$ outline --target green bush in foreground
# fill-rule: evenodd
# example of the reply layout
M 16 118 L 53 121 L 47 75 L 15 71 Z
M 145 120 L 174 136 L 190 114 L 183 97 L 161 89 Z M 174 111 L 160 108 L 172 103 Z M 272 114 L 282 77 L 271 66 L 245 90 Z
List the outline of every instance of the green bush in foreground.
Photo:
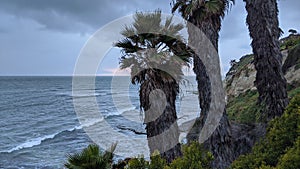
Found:
M 295 146 L 294 146 L 288 150 L 286 154 L 283 155 L 278 164 L 277 168 L 280 169 L 300 169 L 300 138 L 299 135 L 296 141 Z
M 210 169 L 210 163 L 212 162 L 213 158 L 213 157 L 212 153 L 205 151 L 201 144 L 197 143 L 199 142 L 194 142 L 189 145 L 190 146 L 184 145 L 183 148 L 183 156 L 174 160 L 170 165 L 170 168 L 173 169 Z
M 139 157 L 131 159 L 128 163 L 128 166 L 125 168 L 130 169 L 144 169 L 149 168 L 149 162 L 145 160 L 143 156 L 139 156 Z
M 101 152 L 98 146 L 93 144 L 84 149 L 81 153 L 77 153 L 72 155 L 68 155 L 68 159 L 66 163 L 65 162 L 65 167 L 69 169 L 112 169 L 110 168 L 119 169 L 172 169 L 211 169 L 210 164 L 213 159 L 213 155 L 209 152 L 205 151 L 201 144 L 196 142 L 194 142 L 189 145 L 183 145 L 182 148 L 183 156 L 176 159 L 170 164 L 167 164 L 166 160 L 160 157 L 159 152 L 154 152 L 153 156 L 151 156 L 150 161 L 145 160 L 143 156 L 138 156 L 140 157 L 129 159 L 131 160 L 126 159 L 122 161 L 120 161 L 116 164 L 112 165 L 113 154 L 111 153 L 116 149 L 116 144 L 112 145 L 111 150 L 105 152 Z
M 213 159 L 213 155 L 209 152 L 205 151 L 201 144 L 195 142 L 188 145 L 183 145 L 182 152 L 183 152 L 183 156 L 176 159 L 170 164 L 167 164 L 165 160 L 160 157 L 159 155 L 155 155 L 151 157 L 151 162 L 148 162 L 142 157 L 135 158 L 130 160 L 128 164 L 127 169 L 211 169 L 210 164 Z M 158 154 L 160 153 L 155 153 Z
M 76 153 L 72 155 L 68 155 L 68 160 L 66 164 L 65 162 L 65 167 L 69 169 L 110 169 L 112 164 L 113 153 L 112 153 L 115 149 L 116 148 L 116 144 L 112 144 L 110 151 L 102 152 L 100 150 L 99 146 L 94 144 L 93 144 L 91 145 L 90 145 L 86 148 L 80 153 Z
M 297 94 L 293 99 L 282 116 L 276 118 L 270 122 L 268 128 L 267 133 L 265 138 L 255 145 L 250 154 L 240 156 L 232 165 L 231 168 L 236 169 L 253 169 L 258 168 L 262 169 L 275 168 L 282 168 L 286 169 L 291 168 L 299 168 L 300 163 L 299 158 L 300 158 L 299 147 L 300 125 L 300 94 Z

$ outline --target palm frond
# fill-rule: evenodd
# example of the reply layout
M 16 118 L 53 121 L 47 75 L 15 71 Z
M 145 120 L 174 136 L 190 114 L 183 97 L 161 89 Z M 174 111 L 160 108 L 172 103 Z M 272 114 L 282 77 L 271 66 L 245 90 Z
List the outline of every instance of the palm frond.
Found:
M 173 18 L 174 17 L 170 17 L 166 18 L 166 19 L 164 27 L 165 29 L 169 28 L 170 24 L 171 25 Z
M 134 17 L 134 21 L 133 26 L 136 31 L 137 34 L 149 33 L 150 32 L 155 32 L 159 31 L 161 20 L 161 12 L 160 10 L 156 10 L 154 13 L 146 14 L 148 13 L 137 12 L 135 16 Z
M 121 33 L 125 38 L 116 43 L 115 46 L 121 48 L 124 54 L 120 59 L 120 68 L 124 69 L 128 68 L 131 69 L 131 78 L 133 84 L 139 83 L 143 83 L 150 79 L 154 79 L 161 75 L 157 74 L 158 71 L 153 71 L 156 69 L 162 69 L 166 67 L 172 71 L 170 74 L 175 77 L 179 77 L 183 75 L 181 68 L 189 64 L 191 55 L 189 55 L 189 51 L 183 51 L 188 49 L 183 42 L 183 38 L 180 34 L 180 32 L 185 26 L 181 24 L 172 24 L 173 18 L 169 16 L 162 24 L 161 14 L 161 10 L 157 10 L 153 13 L 147 13 L 137 12 L 134 18 L 134 23 L 130 26 L 126 26 L 124 30 Z M 179 59 L 172 59 L 172 57 L 176 57 Z M 161 77 L 167 77 L 166 75 Z
M 119 65 L 120 63 L 120 69 L 132 68 L 131 67 L 131 66 L 137 64 L 137 59 L 136 61 L 135 57 L 131 57 L 125 58 L 127 57 L 122 57 L 120 60 Z
M 223 2 L 219 0 L 208 0 L 210 1 L 206 1 L 205 6 L 205 10 L 206 8 L 207 13 L 216 14 L 214 15 L 221 14 L 223 13 Z
M 221 19 L 225 16 L 225 12 L 231 9 L 232 5 L 236 4 L 235 3 L 235 0 L 174 0 L 172 10 L 173 14 L 176 10 L 186 19 L 187 19 L 192 16 L 197 17 L 200 21 L 212 17 L 219 17 L 219 19 Z
M 111 168 L 112 161 L 113 157 L 113 151 L 114 151 L 116 147 L 116 143 L 111 146 L 111 147 L 110 151 L 104 152 L 106 153 L 101 152 L 99 146 L 95 144 L 90 145 L 81 152 L 80 153 L 76 153 L 72 155 L 69 154 L 67 158 L 68 162 L 64 164 L 66 168 L 71 169 L 106 169 Z
M 132 27 L 125 26 L 124 30 L 120 32 L 122 33 L 121 34 L 125 37 L 129 37 L 135 35 L 135 29 Z
M 172 13 L 173 13 L 177 10 L 181 10 L 178 8 L 183 8 L 183 7 L 186 3 L 185 4 L 185 0 L 173 0 L 172 2 L 173 6 L 172 9 Z
M 134 53 L 138 51 L 139 50 L 141 50 L 141 48 L 136 45 L 133 44 L 132 41 L 127 38 L 125 38 L 123 39 L 113 45 L 120 48 L 122 48 L 122 50 L 126 53 Z

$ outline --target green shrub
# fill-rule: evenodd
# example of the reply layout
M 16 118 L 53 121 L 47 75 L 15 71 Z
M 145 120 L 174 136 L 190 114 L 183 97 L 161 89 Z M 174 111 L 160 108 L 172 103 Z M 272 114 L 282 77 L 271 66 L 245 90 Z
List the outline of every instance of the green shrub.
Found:
M 293 89 L 289 91 L 288 90 L 288 94 L 289 98 L 294 98 L 295 96 L 300 94 L 300 87 L 298 87 Z
M 240 58 L 240 60 L 237 64 L 238 66 L 236 70 L 236 72 L 240 72 L 246 68 L 248 64 L 249 65 L 254 59 L 254 55 L 252 54 L 248 54 L 250 55 L 246 55 Z
M 176 159 L 170 164 L 170 169 L 210 169 L 210 163 L 212 162 L 213 158 L 213 157 L 212 153 L 205 151 L 201 144 L 197 143 L 199 142 L 194 142 L 189 145 L 190 146 L 184 145 L 183 148 L 183 156 Z
M 249 90 L 244 93 L 243 93 L 236 97 L 231 99 L 228 103 L 226 107 L 227 112 L 230 120 L 231 120 L 242 123 L 252 123 L 256 122 L 257 117 L 257 112 L 259 112 L 259 109 L 256 103 L 257 101 L 258 95 L 257 91 L 253 91 Z
M 294 36 L 296 37 L 291 37 L 286 40 L 285 42 L 280 45 L 280 49 L 282 50 L 286 49 L 290 49 L 294 47 L 298 44 L 300 43 L 300 37 L 298 36 Z
M 275 168 L 282 169 L 300 169 L 300 137 L 298 137 L 296 142 L 294 146 L 288 150 L 286 154 L 283 155 L 279 162 L 277 167 Z
M 150 160 L 151 159 L 150 165 L 150 169 L 164 169 L 167 165 L 167 163 L 165 159 L 161 158 L 159 151 L 157 151 L 151 156 Z
M 143 156 L 140 156 L 136 158 L 131 159 L 128 164 L 127 169 L 165 169 L 163 168 L 167 167 L 167 163 L 165 159 L 161 158 L 161 157 L 159 153 L 160 152 L 156 152 L 150 157 L 151 161 L 151 162 L 146 161 Z
M 300 135 L 300 93 L 293 98 L 293 99 L 287 108 L 282 116 L 276 118 L 270 122 L 267 131 L 266 137 L 256 144 L 252 150 L 252 152 L 247 155 L 243 155 L 240 157 L 232 164 L 231 168 L 238 169 L 246 169 L 265 168 L 276 167 L 279 162 L 278 166 L 285 165 L 284 161 L 296 161 L 295 159 L 299 158 L 299 150 L 298 155 L 291 157 L 291 153 L 287 152 L 289 148 L 291 152 L 297 151 L 292 148 L 295 144 L 297 148 L 296 140 Z M 292 154 L 297 154 L 296 152 Z M 283 156 L 283 159 L 280 158 Z M 284 160 L 288 159 L 290 160 Z
M 101 152 L 99 146 L 94 144 L 90 145 L 86 148 L 81 151 L 83 152 L 72 154 L 74 155 L 68 155 L 68 160 L 66 164 L 65 162 L 65 167 L 69 169 L 110 169 L 112 164 L 113 153 L 112 153 L 115 149 L 116 148 L 116 144 L 112 145 L 110 150 L 105 152 Z
M 128 163 L 127 169 L 149 169 L 149 162 L 145 160 L 143 156 L 139 156 L 139 157 L 131 159 Z
M 151 156 L 151 162 L 147 162 L 142 156 L 130 160 L 126 168 L 129 169 L 210 169 L 210 163 L 211 163 L 213 159 L 213 155 L 209 152 L 205 151 L 203 147 L 200 143 L 196 142 L 194 142 L 189 145 L 183 145 L 182 149 L 183 155 L 183 156 L 176 159 L 171 162 L 173 163 L 167 164 L 165 159 L 161 158 L 159 154 L 159 152 L 155 152 L 153 156 Z

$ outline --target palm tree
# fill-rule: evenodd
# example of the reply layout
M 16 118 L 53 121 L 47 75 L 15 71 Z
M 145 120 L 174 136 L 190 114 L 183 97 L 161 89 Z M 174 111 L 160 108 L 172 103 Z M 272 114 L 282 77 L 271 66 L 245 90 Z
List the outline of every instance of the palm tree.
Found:
M 221 28 L 221 21 L 224 17 L 226 12 L 231 6 L 234 2 L 234 0 L 174 0 L 173 5 L 172 12 L 175 12 L 177 10 L 181 13 L 182 17 L 200 29 L 206 36 L 211 42 L 217 51 L 218 49 L 218 44 L 219 32 Z M 215 168 L 226 168 L 234 158 L 234 154 L 231 145 L 232 145 L 231 140 L 230 124 L 226 114 L 226 110 L 224 110 L 223 115 L 221 119 L 220 124 L 216 130 L 210 138 L 205 143 L 215 156 L 212 166 Z M 188 135 L 188 140 L 190 141 L 197 140 L 205 122 L 207 118 L 210 105 L 211 101 L 211 89 L 210 80 L 206 71 L 205 66 L 198 55 L 193 57 L 194 63 L 194 71 L 196 75 L 196 79 L 198 84 L 199 100 L 201 111 L 200 118 L 196 120 L 195 124 Z M 195 46 L 199 46 L 199 39 L 202 39 L 202 37 L 196 37 L 194 30 L 190 24 L 188 24 L 189 45 Z M 201 54 L 206 54 L 202 52 Z
M 279 38 L 281 33 L 279 26 L 278 17 L 278 9 L 276 0 L 243 0 L 246 4 L 246 9 L 248 13 L 246 21 L 248 25 L 249 32 L 252 39 L 252 45 L 254 56 L 254 64 L 257 71 L 255 83 L 259 94 L 258 103 L 262 108 L 261 114 L 260 121 L 265 122 L 270 120 L 277 116 L 281 116 L 284 110 L 288 103 L 288 100 L 286 86 L 286 81 L 283 74 L 282 69 L 282 56 L 280 50 Z
M 116 144 L 114 144 L 112 145 L 110 150 L 105 152 L 106 153 L 101 152 L 98 145 L 93 144 L 91 145 L 90 145 L 86 148 L 80 153 L 78 153 L 71 155 L 68 156 L 68 161 L 69 162 L 65 163 L 65 167 L 69 169 L 110 169 L 112 164 L 113 152 L 115 150 L 116 146 Z
M 134 23 L 130 26 L 126 26 L 121 34 L 125 37 L 114 45 L 122 49 L 123 55 L 120 60 L 120 69 L 131 69 L 131 80 L 133 84 L 140 84 L 140 89 L 139 93 L 141 110 L 145 111 L 145 120 L 147 137 L 151 155 L 156 149 L 160 152 L 162 157 L 169 162 L 181 155 L 181 149 L 178 141 L 179 137 L 175 104 L 176 97 L 179 92 L 179 83 L 183 76 L 182 67 L 188 65 L 190 56 L 186 48 L 185 44 L 181 42 L 182 38 L 178 32 L 183 29 L 183 25 L 179 24 L 172 24 L 172 18 L 167 18 L 162 24 L 161 11 L 158 10 L 153 13 L 146 14 L 137 12 L 134 18 Z

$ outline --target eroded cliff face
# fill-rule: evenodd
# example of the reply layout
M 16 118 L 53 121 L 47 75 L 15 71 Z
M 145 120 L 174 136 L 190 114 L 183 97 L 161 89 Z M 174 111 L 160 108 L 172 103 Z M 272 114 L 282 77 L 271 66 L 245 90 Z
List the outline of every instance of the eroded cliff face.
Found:
M 225 161 L 215 160 L 214 159 L 213 166 L 217 166 L 217 168 L 227 168 L 232 161 L 241 155 L 250 152 L 255 143 L 265 136 L 267 124 L 254 122 L 248 123 L 244 123 L 237 121 L 230 121 L 230 123 L 227 127 L 229 128 L 231 135 L 230 141 L 225 143 L 225 142 L 220 143 L 220 140 L 210 140 L 209 143 L 206 143 L 207 146 L 213 143 L 217 144 L 222 151 L 218 156 L 226 156 Z M 229 101 L 237 98 L 239 95 L 247 93 L 247 91 L 256 91 L 256 86 L 255 88 L 254 83 L 256 76 L 256 71 L 253 62 L 253 55 L 246 55 L 241 58 L 238 62 L 231 62 L 232 66 L 228 73 L 226 75 L 224 82 L 224 86 L 226 91 L 227 97 L 227 101 Z M 289 47 L 284 46 L 281 51 L 283 58 L 283 69 L 284 75 L 290 88 L 295 88 L 300 86 L 300 43 L 298 43 L 289 48 Z M 290 40 L 290 38 L 286 38 L 280 42 L 283 44 Z M 298 37 L 300 40 L 300 35 Z
M 226 74 L 225 81 L 225 88 L 228 99 L 235 97 L 249 90 L 256 90 L 254 83 L 256 76 L 256 71 L 254 67 L 253 60 L 253 55 L 246 55 L 241 58 L 239 62 L 233 62 L 230 71 Z M 283 58 L 283 63 L 282 63 L 284 70 L 284 74 L 288 84 L 294 86 L 300 84 L 300 44 L 291 49 L 286 49 L 281 51 Z
M 225 88 L 228 99 L 229 98 L 235 97 L 247 91 L 248 90 L 256 90 L 254 83 L 256 75 L 256 71 L 254 67 L 253 60 L 253 55 L 246 55 L 241 58 L 239 62 L 233 62 L 231 67 L 229 71 L 226 75 L 225 82 Z

